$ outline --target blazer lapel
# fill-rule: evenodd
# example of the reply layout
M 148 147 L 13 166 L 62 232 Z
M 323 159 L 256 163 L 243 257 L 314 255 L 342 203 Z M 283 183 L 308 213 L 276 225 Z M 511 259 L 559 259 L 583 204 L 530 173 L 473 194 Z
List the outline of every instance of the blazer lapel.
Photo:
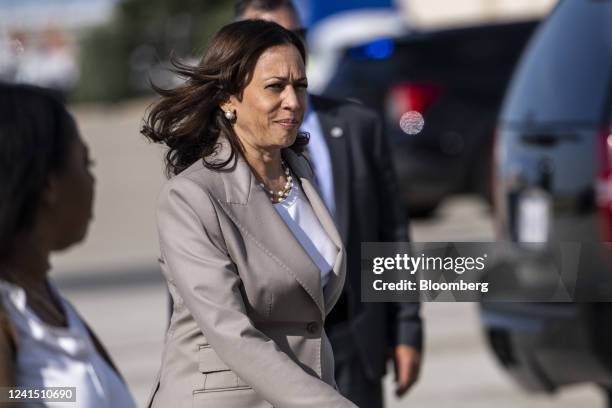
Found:
M 266 193 L 259 186 L 246 161 L 241 157 L 237 156 L 233 164 L 233 168 L 227 171 L 221 171 L 225 189 L 226 197 L 217 197 L 224 209 L 246 236 L 250 237 L 260 248 L 278 263 L 285 272 L 293 276 L 297 281 L 311 297 L 321 312 L 326 313 L 319 269 L 306 252 L 273 206 Z
M 298 177 L 302 188 L 319 222 L 339 251 L 332 269 L 332 277 L 327 284 L 323 293 L 325 308 L 325 314 L 329 313 L 336 302 L 344 285 L 345 275 L 345 263 L 346 263 L 345 250 L 341 238 L 334 222 L 328 210 L 310 179 L 305 176 L 309 172 L 302 170 L 302 166 L 296 154 L 290 150 L 286 150 L 284 156 L 291 167 Z
M 339 232 L 343 242 L 347 242 L 348 235 L 349 215 L 349 194 L 350 182 L 349 175 L 348 132 L 348 128 L 343 121 L 340 121 L 325 110 L 323 105 L 317 97 L 312 96 L 312 100 L 313 108 L 317 115 L 329 149 L 332 167 L 332 174 L 334 186 L 335 209 L 335 218 Z

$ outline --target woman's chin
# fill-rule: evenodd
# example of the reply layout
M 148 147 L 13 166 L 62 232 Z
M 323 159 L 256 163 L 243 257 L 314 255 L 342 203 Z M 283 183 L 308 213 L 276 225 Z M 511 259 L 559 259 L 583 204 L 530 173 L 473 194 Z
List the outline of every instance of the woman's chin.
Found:
M 297 137 L 297 131 L 293 132 L 291 132 L 284 137 L 284 142 L 282 147 L 285 148 L 289 147 L 294 144 L 295 141 Z
M 297 137 L 297 132 L 288 132 L 282 135 L 278 135 L 274 138 L 274 142 L 269 144 L 267 148 L 278 149 L 282 149 L 287 148 L 293 145 Z

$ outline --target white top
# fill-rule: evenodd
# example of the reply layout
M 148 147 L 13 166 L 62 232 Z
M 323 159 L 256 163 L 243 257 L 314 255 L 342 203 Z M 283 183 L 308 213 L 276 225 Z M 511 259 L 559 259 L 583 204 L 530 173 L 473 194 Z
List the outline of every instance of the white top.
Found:
M 332 269 L 339 251 L 337 247 L 329 237 L 321 225 L 305 195 L 299 187 L 299 183 L 295 182 L 288 197 L 281 202 L 273 204 L 276 210 L 313 261 L 319 268 L 321 275 L 321 284 L 324 288 L 331 276 Z
M 333 218 L 335 219 L 336 214 L 332 165 L 329 148 L 317 114 L 311 107 L 310 98 L 309 98 L 308 109 L 306 113 L 300 129 L 309 133 L 310 139 L 307 146 L 315 173 L 316 182 L 324 202 Z
M 69 324 L 66 328 L 47 325 L 27 306 L 25 291 L 19 286 L 0 280 L 0 299 L 17 333 L 17 365 L 16 379 L 18 387 L 76 387 L 76 402 L 68 403 L 50 402 L 29 404 L 28 407 L 89 408 L 134 408 L 135 404 L 126 386 L 116 373 L 98 352 L 84 324 L 68 301 L 62 298 L 52 284 L 48 284 L 61 301 Z

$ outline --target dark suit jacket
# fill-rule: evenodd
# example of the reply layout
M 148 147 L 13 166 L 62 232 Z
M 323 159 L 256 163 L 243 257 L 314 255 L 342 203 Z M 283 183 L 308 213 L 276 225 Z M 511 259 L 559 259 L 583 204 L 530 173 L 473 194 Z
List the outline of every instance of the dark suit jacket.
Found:
M 338 101 L 312 95 L 311 100 L 313 110 L 317 113 L 330 153 L 332 164 L 336 209 L 336 220 L 340 234 L 347 250 L 347 276 L 341 300 L 330 314 L 326 326 L 331 330 L 340 321 L 347 319 L 368 377 L 378 379 L 384 375 L 389 350 L 397 344 L 407 344 L 420 349 L 422 344 L 422 327 L 418 303 L 361 303 L 360 256 L 361 242 L 409 241 L 405 212 L 400 203 L 396 177 L 392 166 L 388 143 L 383 135 L 381 122 L 374 112 L 358 103 Z M 339 131 L 331 132 L 334 127 L 342 129 L 342 135 L 338 138 Z

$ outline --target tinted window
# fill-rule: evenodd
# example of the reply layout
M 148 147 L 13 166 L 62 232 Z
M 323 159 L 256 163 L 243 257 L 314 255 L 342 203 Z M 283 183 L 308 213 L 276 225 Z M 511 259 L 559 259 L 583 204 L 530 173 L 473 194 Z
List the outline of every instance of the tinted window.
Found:
M 531 42 L 516 72 L 504 105 L 502 121 L 514 121 L 555 122 L 560 121 L 599 122 L 604 114 L 603 110 L 609 92 L 612 56 L 612 0 L 564 0 L 551 16 L 538 30 Z

